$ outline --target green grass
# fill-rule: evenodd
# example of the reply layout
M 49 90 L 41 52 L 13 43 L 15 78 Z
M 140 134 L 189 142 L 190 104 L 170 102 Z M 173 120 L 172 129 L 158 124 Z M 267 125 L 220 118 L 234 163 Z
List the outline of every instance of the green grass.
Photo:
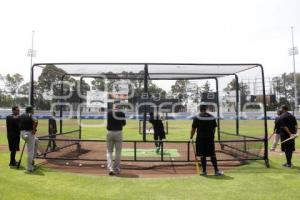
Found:
M 9 169 L 6 165 L 7 163 L 8 155 L 0 153 L 0 200 L 20 199 L 24 200 L 43 199 L 53 199 L 57 200 L 62 199 L 114 199 L 118 200 L 123 199 L 192 199 L 212 199 L 216 200 L 221 199 L 226 199 L 235 200 L 240 199 L 255 200 L 259 199 L 264 200 L 284 199 L 295 200 L 300 198 L 300 194 L 298 188 L 300 171 L 298 167 L 291 169 L 283 169 L 280 165 L 283 161 L 283 157 L 273 157 L 271 163 L 271 169 L 265 168 L 262 162 L 255 162 L 226 172 L 226 176 L 217 178 L 211 176 L 206 178 L 197 176 L 169 178 L 142 178 L 138 179 L 124 178 L 98 177 L 60 172 L 44 168 L 40 169 L 32 175 L 27 174 L 22 170 Z M 295 165 L 300 165 L 298 156 L 295 160 Z
M 50 199 L 61 200 L 70 199 L 107 199 L 111 200 L 130 199 L 152 199 L 161 200 L 186 199 L 191 200 L 196 199 L 215 200 L 224 199 L 237 200 L 241 199 L 254 200 L 270 200 L 283 199 L 296 200 L 300 199 L 300 192 L 297 186 L 300 182 L 300 155 L 295 155 L 293 159 L 295 166 L 293 169 L 285 169 L 280 166 L 285 161 L 284 156 L 275 155 L 270 158 L 271 168 L 267 169 L 261 161 L 255 162 L 227 171 L 225 177 L 202 177 L 198 176 L 159 178 L 119 178 L 106 176 L 102 177 L 87 175 L 81 175 L 57 171 L 43 167 L 39 169 L 33 174 L 26 174 L 24 170 L 10 169 L 7 165 L 9 157 L 8 153 L 2 152 L 0 155 L 0 200 L 23 199 L 21 200 Z M 170 121 L 170 132 L 167 139 L 188 139 L 191 121 Z M 261 130 L 261 121 L 241 121 L 241 134 L 262 135 Z M 84 128 L 83 137 L 90 139 L 105 139 L 105 127 L 99 128 Z M 138 123 L 130 120 L 124 132 L 124 139 L 140 139 L 141 137 L 137 132 Z M 228 131 L 234 131 L 234 121 L 224 121 L 222 127 Z M 6 145 L 6 139 L 5 128 L 0 128 L 0 144 Z M 46 121 L 40 120 L 40 134 L 46 133 Z M 72 130 L 76 126 L 70 121 L 66 129 Z M 269 129 L 272 130 L 272 122 L 269 122 Z M 0 126 L 5 123 L 2 119 Z M 88 123 L 97 123 L 93 120 Z

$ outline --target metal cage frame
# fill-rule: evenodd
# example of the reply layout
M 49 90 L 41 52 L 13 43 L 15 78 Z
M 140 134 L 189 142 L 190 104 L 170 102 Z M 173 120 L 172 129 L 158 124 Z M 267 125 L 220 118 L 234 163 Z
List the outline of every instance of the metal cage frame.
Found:
M 37 63 L 32 65 L 31 69 L 30 78 L 30 105 L 34 106 L 34 69 L 43 65 L 82 65 L 122 65 L 126 66 L 135 65 L 144 65 L 144 71 L 143 78 L 137 78 L 144 81 L 144 93 L 148 94 L 148 80 L 174 80 L 213 79 L 216 81 L 217 105 L 217 120 L 220 125 L 220 113 L 219 90 L 219 82 L 218 77 L 223 76 L 234 76 L 236 86 L 238 86 L 239 84 L 239 78 L 238 73 L 255 68 L 259 68 L 261 72 L 263 92 L 263 104 L 264 126 L 264 139 L 252 138 L 252 140 L 263 141 L 264 145 L 264 156 L 260 159 L 265 161 L 266 166 L 269 167 L 268 148 L 268 137 L 267 122 L 266 101 L 265 82 L 264 73 L 264 69 L 262 65 L 257 63 L 235 63 L 221 64 L 187 63 Z M 249 68 L 239 71 L 232 73 L 221 73 L 217 74 L 209 73 L 179 73 L 182 75 L 194 75 L 190 78 L 161 78 L 151 79 L 149 76 L 149 66 L 156 66 L 158 65 L 167 66 L 171 65 L 175 65 L 186 66 L 186 65 L 199 67 L 204 66 L 218 66 L 222 67 L 231 66 L 249 66 Z M 239 120 L 240 113 L 239 108 L 239 91 L 238 87 L 236 87 L 236 117 L 235 122 L 236 135 L 239 136 L 240 129 Z M 148 142 L 146 139 L 146 129 L 147 113 L 148 112 L 144 111 L 143 116 L 143 120 L 142 141 L 128 141 L 133 143 L 142 142 Z M 62 82 L 66 76 L 80 76 L 80 85 L 83 77 L 96 77 L 98 74 L 83 74 L 79 73 L 69 73 L 62 74 L 61 78 Z M 60 118 L 60 134 L 62 134 L 63 121 Z M 218 141 L 220 141 L 220 126 L 218 126 L 217 131 L 218 137 Z M 79 141 L 81 138 L 81 127 L 79 124 Z M 60 117 L 62 117 L 62 109 L 60 109 Z M 187 141 L 173 141 L 178 142 L 187 143 Z M 63 88 L 63 82 L 61 84 L 61 93 Z M 176 73 L 167 73 L 171 75 L 176 75 Z M 81 120 L 81 111 L 80 113 L 79 120 Z M 157 73 L 161 75 L 166 73 Z M 205 75 L 205 77 L 201 77 L 201 75 Z M 188 162 L 190 156 L 188 155 Z M 46 138 L 40 138 L 43 140 Z M 165 141 L 168 142 L 173 142 L 171 141 Z

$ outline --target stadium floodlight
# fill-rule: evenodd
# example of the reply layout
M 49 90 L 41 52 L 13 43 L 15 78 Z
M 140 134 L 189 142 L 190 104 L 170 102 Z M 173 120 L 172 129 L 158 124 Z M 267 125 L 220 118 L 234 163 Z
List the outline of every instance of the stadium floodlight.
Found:
M 35 57 L 36 57 L 37 53 L 36 49 L 35 51 L 34 48 L 34 35 L 35 31 L 33 29 L 32 34 L 32 36 L 31 47 L 32 48 L 28 49 L 27 56 L 31 58 L 31 67 L 32 65 L 32 58 Z
M 297 47 L 294 46 L 294 41 L 293 26 L 291 27 L 292 41 L 292 48 L 288 49 L 290 50 L 288 51 L 290 56 L 293 56 L 293 61 L 294 77 L 294 95 L 295 103 L 294 101 L 295 105 L 295 110 L 298 111 L 298 102 L 297 85 L 296 69 L 295 66 L 295 55 L 299 54 L 298 53 L 298 51 Z
M 294 48 L 291 48 L 288 50 L 289 56 L 296 55 L 298 54 L 298 50 L 297 47 L 292 47 Z
M 30 57 L 36 57 L 37 51 L 33 49 L 28 49 L 27 56 Z
M 30 71 L 31 71 L 33 57 L 36 57 L 37 52 L 36 51 L 35 49 L 34 51 L 34 35 L 35 31 L 33 29 L 32 34 L 31 49 L 28 50 L 27 55 L 29 58 L 30 56 Z M 29 106 L 31 102 L 30 98 L 32 97 L 29 95 L 28 98 L 28 104 Z M 28 95 L 29 93 L 30 95 L 31 87 L 32 83 L 31 85 L 30 83 L 29 90 Z M 30 79 L 31 81 L 32 79 L 32 77 Z M 32 72 L 31 74 L 30 72 L 31 75 L 32 76 Z

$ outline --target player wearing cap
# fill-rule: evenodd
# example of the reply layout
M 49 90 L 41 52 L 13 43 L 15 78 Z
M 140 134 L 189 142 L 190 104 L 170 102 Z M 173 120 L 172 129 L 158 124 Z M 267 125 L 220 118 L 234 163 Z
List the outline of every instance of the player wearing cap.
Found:
M 26 141 L 27 145 L 27 172 L 33 172 L 34 170 L 34 158 L 37 153 L 38 143 L 38 139 L 35 135 L 37 130 L 37 126 L 38 124 L 37 120 L 32 117 L 34 116 L 32 116 L 34 112 L 33 107 L 29 106 L 27 107 L 26 108 L 26 112 L 21 115 L 20 118 L 20 127 L 21 137 Z
M 116 174 L 119 174 L 121 169 L 120 168 L 121 155 L 122 147 L 122 142 L 123 138 L 122 133 L 123 128 L 126 124 L 125 113 L 120 110 L 118 105 L 114 104 L 114 109 L 108 112 L 107 117 L 107 166 L 109 173 L 110 177 Z M 115 148 L 115 159 L 113 163 L 113 152 Z
M 206 165 L 207 162 L 206 157 L 210 157 L 215 171 L 215 176 L 219 176 L 223 175 L 223 172 L 219 171 L 217 164 L 217 160 L 216 157 L 214 139 L 215 129 L 217 126 L 216 120 L 214 116 L 207 112 L 208 106 L 206 105 L 200 105 L 200 113 L 196 116 L 195 116 L 193 120 L 190 138 L 192 140 L 195 133 L 197 130 L 196 143 L 196 152 L 197 156 L 200 156 L 201 160 L 202 172 L 200 175 L 207 176 Z
M 279 119 L 279 122 L 281 141 L 284 141 L 290 138 L 294 137 L 295 134 L 297 134 L 297 121 L 295 117 L 290 113 L 288 111 L 288 107 L 284 105 L 282 106 L 281 107 L 281 111 L 282 113 Z M 281 146 L 282 151 L 285 152 L 287 162 L 284 164 L 283 165 L 284 167 L 291 168 L 292 166 L 292 155 L 295 150 L 295 139 L 292 139 L 282 143 Z

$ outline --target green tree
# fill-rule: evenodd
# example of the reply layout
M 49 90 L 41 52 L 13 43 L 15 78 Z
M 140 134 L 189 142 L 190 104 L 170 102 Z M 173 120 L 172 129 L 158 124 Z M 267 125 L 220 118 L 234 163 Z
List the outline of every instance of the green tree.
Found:
M 240 99 L 241 111 L 242 111 L 244 104 L 247 103 L 247 96 L 250 95 L 250 89 L 249 85 L 243 82 L 239 82 L 238 87 Z M 227 86 L 224 90 L 225 92 L 229 94 L 230 91 L 236 91 L 237 85 L 236 86 L 236 81 L 234 78 Z M 226 103 L 230 106 L 232 104 L 229 102 Z
M 63 90 L 61 90 L 61 85 L 59 84 L 54 84 L 59 82 L 62 81 L 62 77 L 64 76 L 64 81 L 67 81 L 74 82 L 76 81 L 69 76 L 70 75 L 64 75 L 67 73 L 62 69 L 55 66 L 56 65 L 48 64 L 50 65 L 46 65 L 43 69 L 42 72 L 38 78 L 38 81 L 34 91 L 35 95 L 35 103 L 36 109 L 46 110 L 50 109 L 51 103 L 54 102 L 63 101 L 61 100 L 56 99 L 50 100 L 46 100 L 43 95 L 46 93 L 49 93 L 49 95 L 53 95 L 57 96 L 66 95 L 70 92 L 71 92 L 72 88 L 69 88 L 69 86 L 65 84 L 63 86 Z
M 294 89 L 294 74 L 292 73 L 283 73 L 282 75 L 274 77 L 272 80 L 272 84 L 274 89 L 274 92 L 277 97 L 278 101 L 279 99 L 280 101 L 279 105 L 283 104 L 283 102 L 287 102 L 285 103 L 286 105 L 288 101 L 292 106 L 293 109 L 295 96 Z M 300 101 L 300 97 L 299 99 L 300 93 L 300 73 L 296 73 L 297 83 L 297 90 L 298 95 L 297 97 L 299 103 Z
M 63 69 L 55 67 L 57 66 L 50 64 L 44 67 L 38 79 L 38 90 L 39 88 L 40 92 L 45 91 L 49 91 L 51 88 L 52 84 L 57 82 L 62 81 L 62 78 L 66 73 Z M 51 89 L 55 89 L 54 94 L 59 94 L 60 86 L 61 85 L 57 84 Z M 66 82 L 69 78 L 70 77 L 66 75 L 64 79 Z
M 6 90 L 6 92 L 10 95 L 11 95 L 15 100 L 18 93 L 18 90 L 20 86 L 23 81 L 24 80 L 22 75 L 17 73 L 12 75 L 8 74 L 4 77 L 4 82 Z
M 201 91 L 204 92 L 210 92 L 213 90 L 210 88 L 210 84 L 207 80 L 206 83 L 201 87 Z
M 30 82 L 27 82 L 23 84 L 19 87 L 18 92 L 18 94 L 25 96 L 28 96 L 29 94 L 29 90 Z
M 26 107 L 24 106 L 28 105 L 29 90 L 30 82 L 27 82 L 21 85 L 20 86 L 18 90 L 18 93 L 16 101 L 19 106 Z M 35 87 L 36 86 L 36 82 L 34 82 Z
M 159 87 L 155 84 L 154 83 L 150 83 L 148 89 L 148 91 L 151 97 L 160 97 L 158 98 L 162 99 L 166 98 L 166 91 Z
M 187 80 L 177 80 L 174 85 L 171 86 L 171 90 L 172 94 L 178 97 L 178 98 L 181 102 L 186 100 L 187 98 L 187 84 L 190 82 Z

